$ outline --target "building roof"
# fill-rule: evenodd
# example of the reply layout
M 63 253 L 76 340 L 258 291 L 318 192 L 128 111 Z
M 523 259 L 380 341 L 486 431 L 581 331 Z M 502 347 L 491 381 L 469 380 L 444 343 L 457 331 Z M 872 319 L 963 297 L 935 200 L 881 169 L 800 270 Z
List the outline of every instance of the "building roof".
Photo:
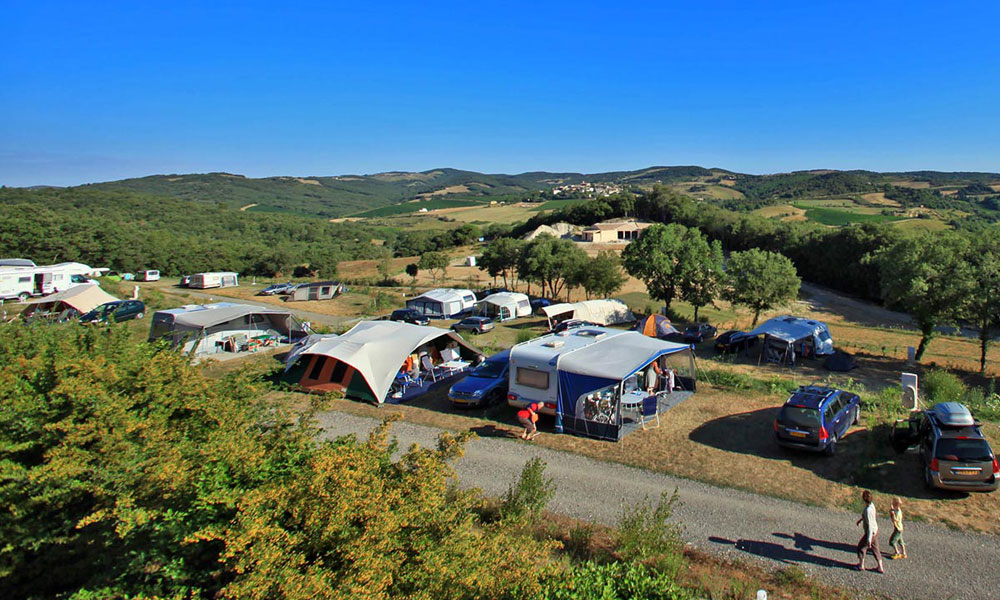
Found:
M 626 221 L 619 221 L 603 222 L 597 223 L 586 228 L 586 230 L 616 231 L 625 229 L 629 230 L 642 229 L 650 226 L 652 224 L 644 221 L 628 220 Z

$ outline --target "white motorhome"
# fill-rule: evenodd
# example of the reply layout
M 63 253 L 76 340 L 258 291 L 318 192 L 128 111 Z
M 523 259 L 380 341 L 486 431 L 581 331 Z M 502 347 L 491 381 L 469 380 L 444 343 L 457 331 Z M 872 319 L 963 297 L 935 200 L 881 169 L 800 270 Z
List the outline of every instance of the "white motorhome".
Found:
M 159 270 L 145 270 L 139 271 L 136 275 L 136 280 L 145 282 L 156 281 L 160 280 L 160 274 Z
M 198 273 L 189 277 L 188 287 L 201 289 L 214 288 L 234 287 L 239 285 L 238 280 L 238 274 L 235 272 L 209 272 L 205 273 Z
M 92 283 L 86 276 L 99 271 L 81 263 L 61 263 L 56 265 L 40 266 L 0 266 L 0 299 L 19 299 L 23 301 L 34 296 L 42 296 L 66 290 L 79 284 Z

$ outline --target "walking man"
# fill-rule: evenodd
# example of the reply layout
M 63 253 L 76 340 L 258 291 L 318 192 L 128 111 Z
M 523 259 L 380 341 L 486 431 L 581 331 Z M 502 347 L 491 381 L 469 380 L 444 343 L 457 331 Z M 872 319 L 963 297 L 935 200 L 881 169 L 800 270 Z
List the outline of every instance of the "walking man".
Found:
M 871 551 L 877 559 L 877 573 L 884 573 L 883 561 L 878 542 L 878 529 L 877 516 L 871 491 L 866 490 L 861 494 L 866 506 L 856 524 L 864 526 L 864 533 L 859 542 L 857 548 L 859 562 L 857 566 L 858 570 L 865 571 L 864 562 L 868 552 Z

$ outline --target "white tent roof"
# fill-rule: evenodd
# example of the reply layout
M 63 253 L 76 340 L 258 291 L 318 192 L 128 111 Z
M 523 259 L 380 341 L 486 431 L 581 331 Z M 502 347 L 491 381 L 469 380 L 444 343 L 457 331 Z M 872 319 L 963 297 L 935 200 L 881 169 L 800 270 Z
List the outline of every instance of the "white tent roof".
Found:
M 408 300 L 411 301 L 419 299 L 432 300 L 440 302 L 445 302 L 462 301 L 463 297 L 471 295 L 474 297 L 474 293 L 470 290 L 466 289 L 436 288 Z
M 750 332 L 750 335 L 768 335 L 789 343 L 816 335 L 827 328 L 824 323 L 813 320 L 785 315 L 773 318 L 765 322 Z
M 589 300 L 570 304 L 566 303 L 555 304 L 541 309 L 548 319 L 569 312 L 573 312 L 571 318 L 589 321 L 603 325 L 608 325 L 634 321 L 635 317 L 624 302 L 614 299 L 600 299 L 596 300 Z
M 421 346 L 438 338 L 446 336 L 473 352 L 482 355 L 481 351 L 467 343 L 456 333 L 438 328 L 391 321 L 362 321 L 345 334 L 334 338 L 321 338 L 303 349 L 299 355 L 318 354 L 335 358 L 355 368 L 363 376 L 378 400 L 382 402 L 388 393 L 395 376 L 408 356 Z
M 513 292 L 500 292 L 489 295 L 479 302 L 482 303 L 489 303 L 497 306 L 510 307 L 516 307 L 519 302 L 528 302 L 529 298 L 526 294 Z
M 96 284 L 79 284 L 62 291 L 44 297 L 31 300 L 27 303 L 35 305 L 34 310 L 41 310 L 50 309 L 58 303 L 62 302 L 82 313 L 88 312 L 101 305 L 118 300 L 103 290 Z
M 255 305 L 247 305 L 223 302 L 180 309 L 174 309 L 162 312 L 174 314 L 174 324 L 196 329 L 207 328 L 227 322 L 240 317 L 253 314 L 266 315 L 276 315 L 288 317 L 292 316 L 290 311 L 277 309 L 273 309 Z
M 558 362 L 558 370 L 567 372 L 609 379 L 623 379 L 661 355 L 688 350 L 690 346 L 660 340 L 634 332 L 625 332 L 619 335 L 613 335 L 574 351 L 562 355 Z

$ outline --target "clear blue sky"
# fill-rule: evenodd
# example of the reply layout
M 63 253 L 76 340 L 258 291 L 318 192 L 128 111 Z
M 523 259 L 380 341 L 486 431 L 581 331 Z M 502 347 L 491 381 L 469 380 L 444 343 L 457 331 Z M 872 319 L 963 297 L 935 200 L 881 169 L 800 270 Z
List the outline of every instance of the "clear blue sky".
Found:
M 814 168 L 1000 170 L 1000 51 L 997 42 L 998 2 L 651 2 L 616 8 L 612 2 L 439 3 L 161 2 L 5 2 L 0 30 L 0 185 L 70 184 L 160 173 L 227 171 L 251 175 L 326 175 L 451 167 L 490 172 L 618 170 L 655 165 L 697 164 L 758 173 Z

